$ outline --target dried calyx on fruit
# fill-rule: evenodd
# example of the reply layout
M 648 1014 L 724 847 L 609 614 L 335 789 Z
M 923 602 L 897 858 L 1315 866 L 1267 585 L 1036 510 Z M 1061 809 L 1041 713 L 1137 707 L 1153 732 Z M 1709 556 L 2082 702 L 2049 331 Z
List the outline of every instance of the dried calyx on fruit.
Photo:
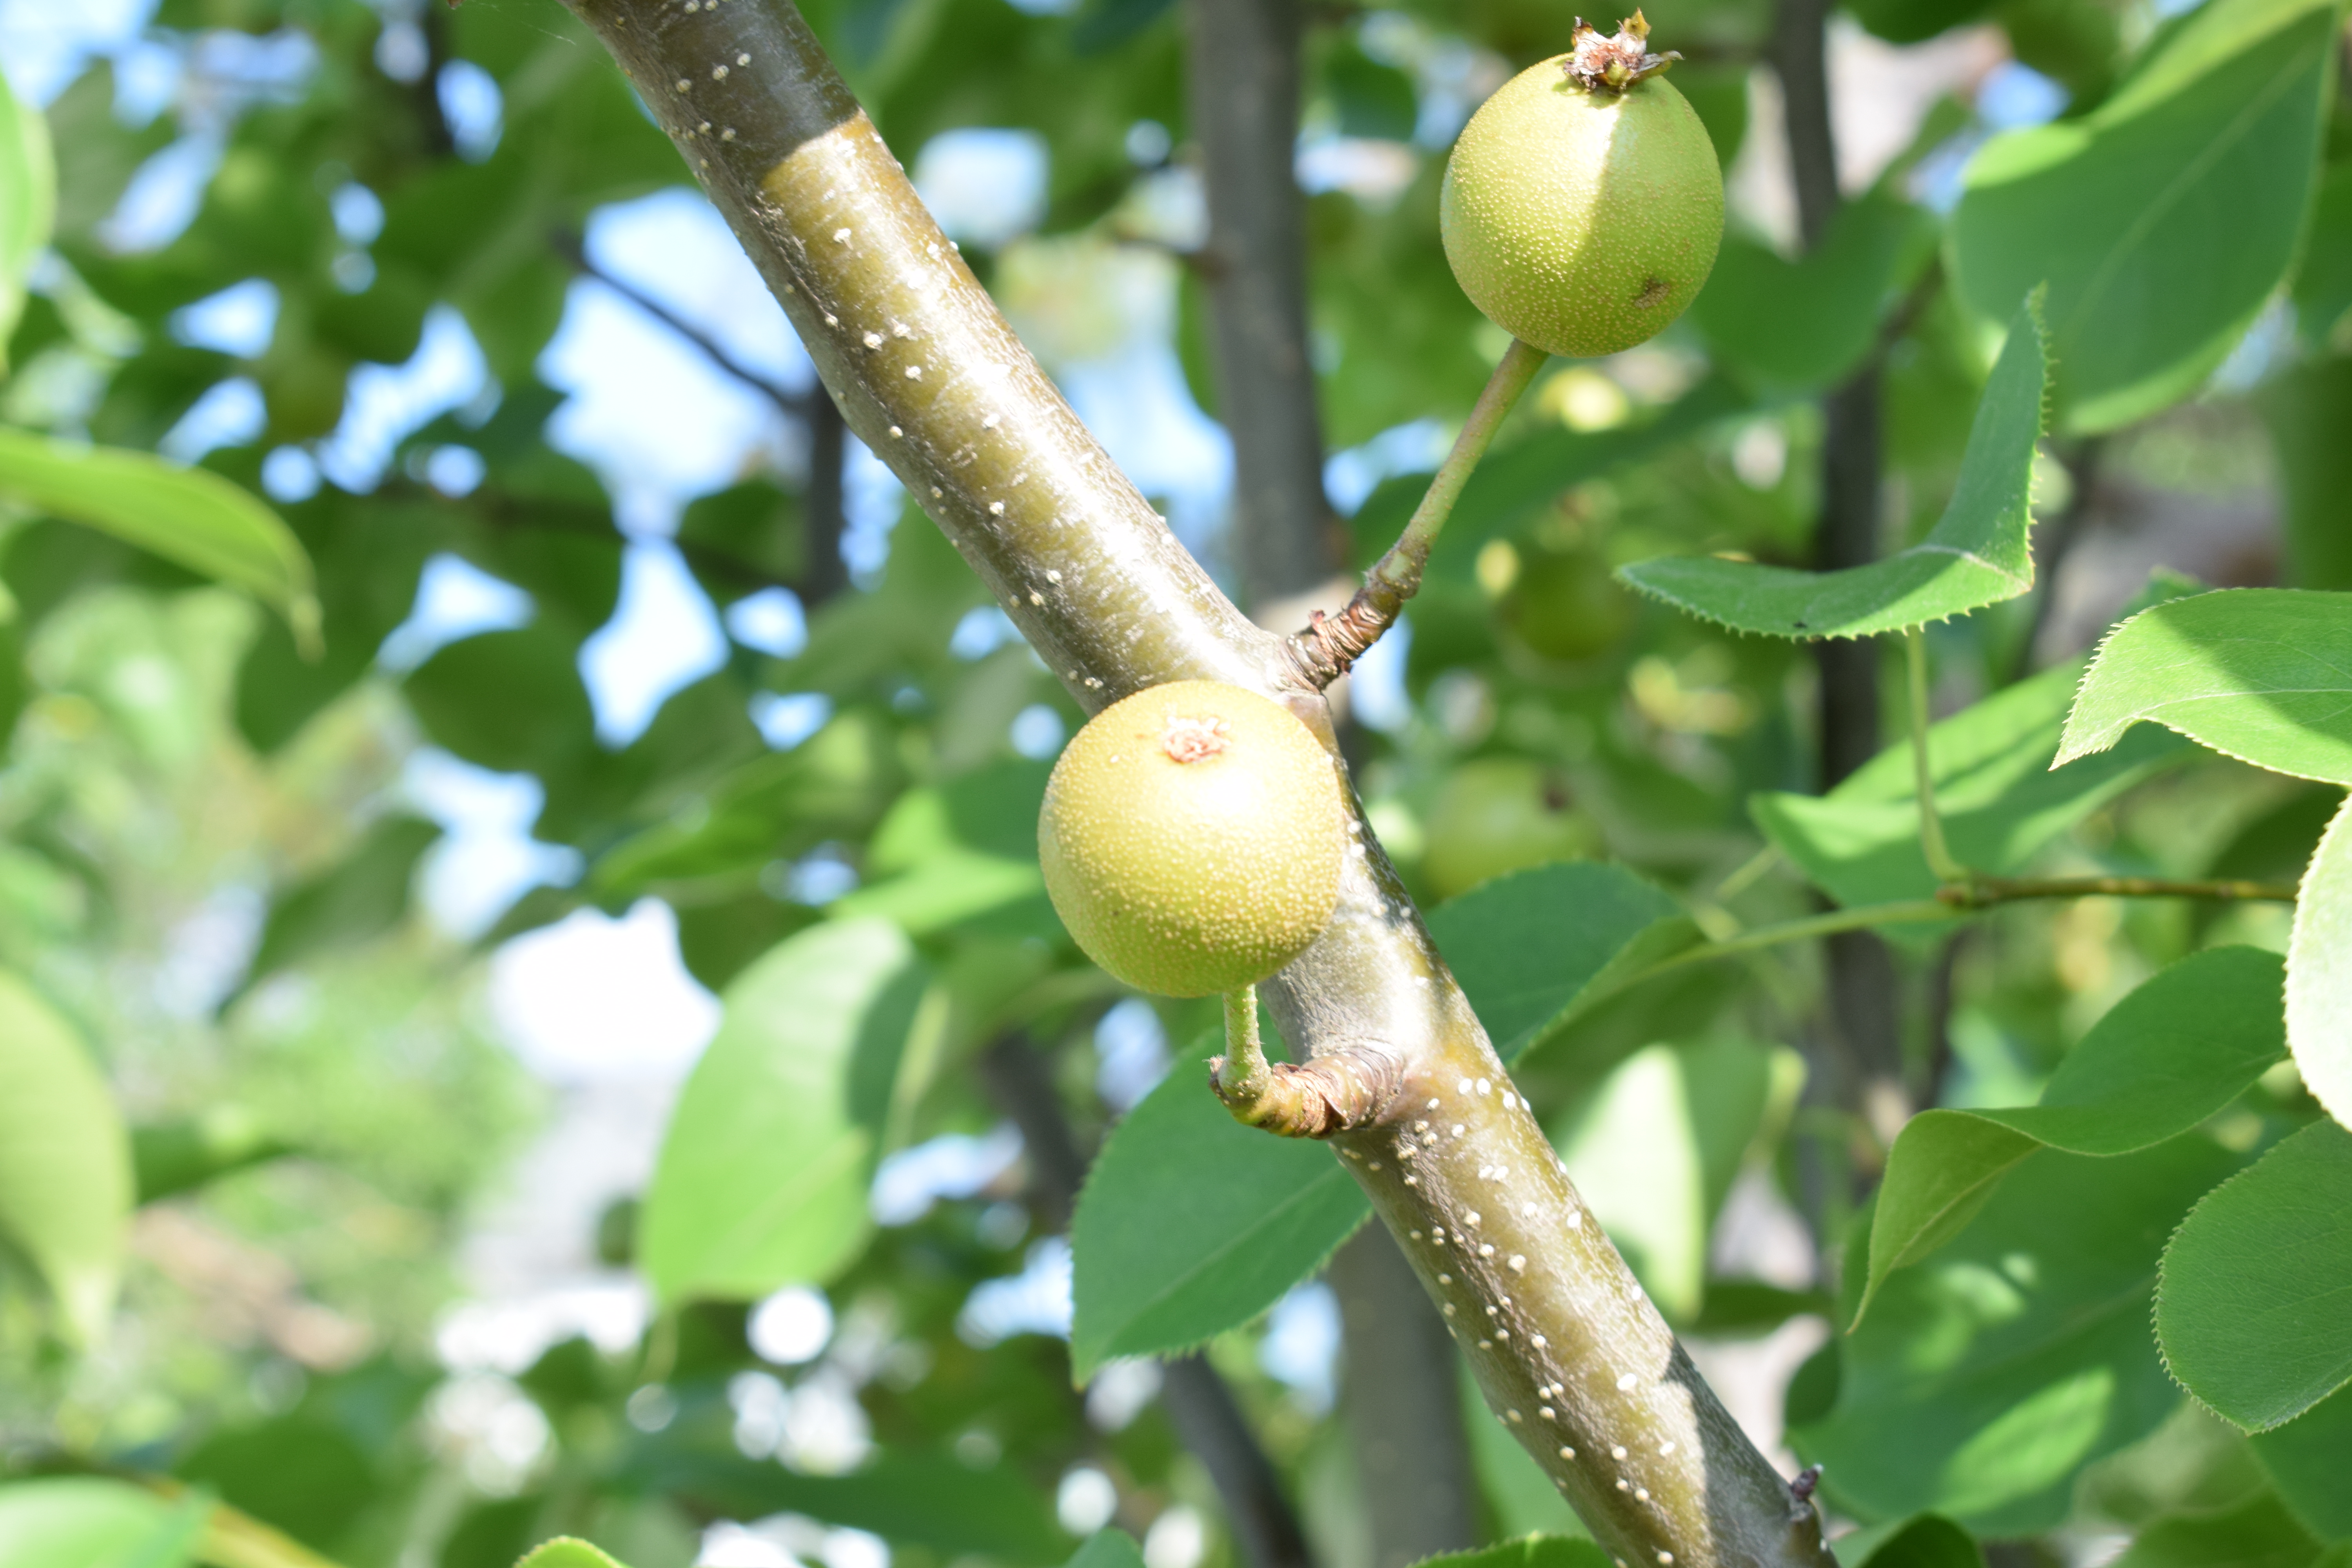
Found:
M 1622 92 L 1633 84 L 1662 72 L 1683 57 L 1673 50 L 1662 55 L 1648 52 L 1646 45 L 1650 28 L 1640 10 L 1622 22 L 1619 33 L 1607 37 L 1579 16 L 1571 33 L 1571 50 L 1563 59 L 1567 73 L 1590 90 L 1607 89 Z
M 1181 680 L 1125 697 L 1094 718 L 1075 736 L 1052 772 L 1040 817 L 1039 857 L 1053 905 L 1080 948 L 1108 973 L 1139 989 L 1178 997 L 1234 992 L 1270 976 L 1307 947 L 1332 920 L 1349 840 L 1349 823 L 1335 761 L 1297 716 L 1265 697 L 1223 683 Z

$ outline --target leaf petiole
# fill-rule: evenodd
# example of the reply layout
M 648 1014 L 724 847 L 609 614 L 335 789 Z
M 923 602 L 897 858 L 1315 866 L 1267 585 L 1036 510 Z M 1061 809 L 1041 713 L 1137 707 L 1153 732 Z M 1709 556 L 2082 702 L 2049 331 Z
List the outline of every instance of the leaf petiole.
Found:
M 1921 847 L 1928 867 L 1941 883 L 1965 889 L 1972 884 L 1974 874 L 1950 853 L 1936 802 L 1929 747 L 1930 717 L 1927 662 L 1924 629 L 1914 626 L 1905 631 L 1910 728 L 1912 735 L 1916 794 L 1919 810 Z

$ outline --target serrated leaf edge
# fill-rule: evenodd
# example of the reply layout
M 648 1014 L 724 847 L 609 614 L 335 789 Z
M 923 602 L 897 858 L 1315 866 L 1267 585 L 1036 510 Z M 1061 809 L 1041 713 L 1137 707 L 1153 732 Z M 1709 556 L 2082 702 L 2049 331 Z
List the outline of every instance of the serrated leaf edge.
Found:
M 1907 1244 L 1882 1274 L 1876 1268 L 1875 1237 L 1883 1215 L 1874 1208 L 1869 1243 L 1865 1249 L 1865 1287 L 1844 1332 L 1850 1334 L 1857 1330 L 1885 1282 L 1899 1270 L 1913 1266 L 1943 1246 L 1916 1249 L 1916 1237 L 1932 1231 L 1934 1223 L 1918 1227 L 1913 1243 Z M 1997 1184 L 2032 1155 L 2053 1146 L 2045 1141 L 1990 1118 L 1966 1110 L 1953 1110 L 1951 1114 L 2003 1129 L 2029 1141 L 2035 1146 L 1960 1191 L 1935 1211 L 1932 1221 L 1939 1221 L 1984 1189 Z M 1889 1161 L 1891 1166 L 1893 1151 L 1890 1147 Z
M 2086 665 L 2062 734 L 2058 752 L 2049 767 L 2051 771 L 2075 760 L 2112 750 L 2130 729 L 2140 722 L 2152 723 L 2174 732 L 2212 752 L 2280 776 L 2300 778 L 2341 788 L 2347 787 L 2345 780 L 2286 769 L 2246 755 L 2196 734 L 2177 724 L 2150 714 L 2137 714 L 2095 742 L 2075 746 L 2074 713 L 2113 642 L 2128 627 L 2155 612 L 2174 605 L 2222 594 L 2257 594 L 2278 591 L 2257 587 L 2213 588 L 2148 606 L 2112 626 Z
M 1971 552 L 1921 542 L 1892 555 L 1848 570 L 1863 570 L 1918 550 L 1932 549 L 1969 561 L 2020 585 L 2014 594 L 1957 608 L 1943 616 L 1850 633 L 1826 632 L 1815 637 L 1738 626 L 1633 574 L 1651 562 L 1630 563 L 1616 568 L 1612 576 L 1638 592 L 1703 622 L 1719 626 L 1736 634 L 1801 643 L 1858 641 L 1895 633 L 1907 634 L 1932 625 L 1943 625 L 2033 591 L 2038 571 L 2031 545 L 2037 520 L 2033 513 L 2029 480 L 2025 521 L 2026 562 L 2022 576 L 1992 564 Z M 2030 290 L 2021 310 L 2033 333 L 2042 366 L 2036 407 L 2035 452 L 2053 425 L 2057 363 L 2045 317 L 2047 281 Z M 1827 578 L 1834 573 L 1808 573 L 1817 578 Z M 1726 559 L 1718 553 L 1705 559 Z M 1694 557 L 1663 557 L 1671 561 Z
M 1108 1344 L 1101 1355 L 1082 1355 L 1076 1333 L 1074 1299 L 1070 1354 L 1074 1387 L 1083 1387 L 1098 1372 L 1114 1362 L 1143 1356 L 1168 1359 L 1202 1349 L 1223 1334 L 1250 1326 L 1271 1311 L 1275 1302 L 1246 1318 L 1185 1342 L 1139 1349 L 1119 1349 Z M 1099 1156 L 1090 1163 L 1072 1208 L 1069 1230 L 1074 1274 L 1076 1266 L 1077 1216 L 1087 1203 L 1101 1163 Z M 1339 1248 L 1354 1237 L 1370 1215 L 1369 1208 L 1347 1232 L 1298 1275 L 1299 1282 L 1312 1279 L 1326 1268 Z M 1243 1243 L 1236 1240 L 1213 1256 L 1222 1257 Z M 1333 1154 L 1336 1167 L 1345 1173 L 1335 1149 Z M 1146 1305 L 1166 1300 L 1164 1293 Z M 1284 1196 L 1297 1197 L 1297 1192 Z
M 2294 918 L 2291 926 L 2286 954 L 2283 1005 L 2287 1025 L 2287 1047 L 2290 1058 L 2296 1060 L 2298 1073 L 2302 1064 L 2295 1049 L 2293 999 L 2296 992 L 2297 955 L 2305 932 L 2305 894 L 2311 889 L 2321 863 L 2340 833 L 2352 838 L 2352 793 L 2347 795 L 2319 841 L 2298 885 Z M 2305 1075 L 2305 1086 L 2331 1117 L 2341 1125 L 2352 1130 L 2352 1104 L 2336 1104 Z
M 2352 1386 L 2351 1376 L 2292 1415 L 2266 1424 L 2249 1426 L 2224 1413 L 2208 1402 L 2176 1372 L 2159 1322 L 2174 1247 L 2184 1232 L 2208 1204 L 2231 1186 L 2253 1175 L 2267 1160 L 2295 1135 L 2292 1133 L 2274 1143 L 2258 1158 L 2224 1178 L 2197 1201 L 2174 1227 L 2158 1257 L 2155 1287 L 2150 1295 L 2150 1332 L 2165 1374 L 2196 1405 L 2237 1431 L 2254 1434 L 2274 1431 L 2293 1423 L 2326 1399 Z

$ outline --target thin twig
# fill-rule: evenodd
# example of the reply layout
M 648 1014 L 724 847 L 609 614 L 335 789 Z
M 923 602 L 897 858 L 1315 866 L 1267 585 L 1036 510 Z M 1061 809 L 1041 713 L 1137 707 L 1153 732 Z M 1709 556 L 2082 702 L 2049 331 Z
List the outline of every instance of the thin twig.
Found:
M 2295 901 L 2298 890 L 2293 884 L 2239 879 L 2188 880 L 2125 877 L 2095 877 L 2063 879 L 2003 879 L 1971 873 L 1965 881 L 1946 886 L 1934 898 L 1843 908 L 1800 919 L 1769 924 L 1682 950 L 1626 978 L 1620 989 L 1642 983 L 1669 970 L 1801 941 L 1890 925 L 1947 921 L 2007 902 L 2087 897 L 2168 897 L 2250 901 Z
M 1951 909 L 1972 910 L 2016 900 L 2097 897 L 2180 898 L 2225 900 L 2294 902 L 2298 892 L 2294 884 L 2240 879 L 2185 880 L 2133 877 L 2094 877 L 2054 879 L 2006 879 L 1972 875 L 1966 882 L 1945 887 L 1937 900 Z
M 814 401 L 825 395 L 821 384 L 797 391 L 774 382 L 735 358 L 725 347 L 652 296 L 599 266 L 587 253 L 581 235 L 570 230 L 559 230 L 551 236 L 551 247 L 580 275 L 604 287 L 656 321 L 701 353 L 719 368 L 771 401 L 782 412 L 797 421 L 810 418 Z
M 1428 555 L 1473 470 L 1490 445 L 1503 420 L 1546 361 L 1545 352 L 1514 339 L 1478 399 L 1469 417 L 1397 542 L 1379 560 L 1349 603 L 1334 617 L 1316 611 L 1307 630 L 1288 638 L 1285 650 L 1298 677 L 1318 690 L 1339 678 L 1379 638 L 1418 589 Z
M 467 515 L 494 531 L 559 533 L 623 546 L 628 542 L 613 523 L 608 510 L 560 501 L 534 500 L 526 502 L 499 491 L 478 490 L 465 497 L 451 497 L 416 481 L 396 478 L 387 479 L 376 493 L 388 498 L 428 497 L 438 504 Z M 783 587 L 799 591 L 800 584 L 730 551 L 689 538 L 678 537 L 669 541 L 692 567 L 748 588 Z

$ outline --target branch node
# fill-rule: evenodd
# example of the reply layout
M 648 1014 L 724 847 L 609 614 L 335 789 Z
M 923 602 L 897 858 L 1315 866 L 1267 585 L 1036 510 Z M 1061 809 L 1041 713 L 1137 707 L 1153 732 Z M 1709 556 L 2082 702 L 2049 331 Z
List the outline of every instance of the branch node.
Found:
M 1308 627 L 1284 639 L 1283 658 L 1288 676 L 1314 689 L 1323 690 L 1346 673 L 1395 621 L 1409 594 L 1395 591 L 1377 592 L 1382 585 L 1377 577 L 1369 579 L 1335 616 L 1319 610 L 1310 612 Z
M 1221 1056 L 1210 1061 L 1211 1088 L 1236 1120 L 1280 1136 L 1325 1140 L 1379 1121 L 1394 1100 L 1403 1079 L 1402 1068 L 1388 1053 L 1356 1045 L 1320 1054 L 1306 1064 L 1265 1063 L 1262 1073 L 1243 1072 L 1228 1083 L 1228 1058 Z

